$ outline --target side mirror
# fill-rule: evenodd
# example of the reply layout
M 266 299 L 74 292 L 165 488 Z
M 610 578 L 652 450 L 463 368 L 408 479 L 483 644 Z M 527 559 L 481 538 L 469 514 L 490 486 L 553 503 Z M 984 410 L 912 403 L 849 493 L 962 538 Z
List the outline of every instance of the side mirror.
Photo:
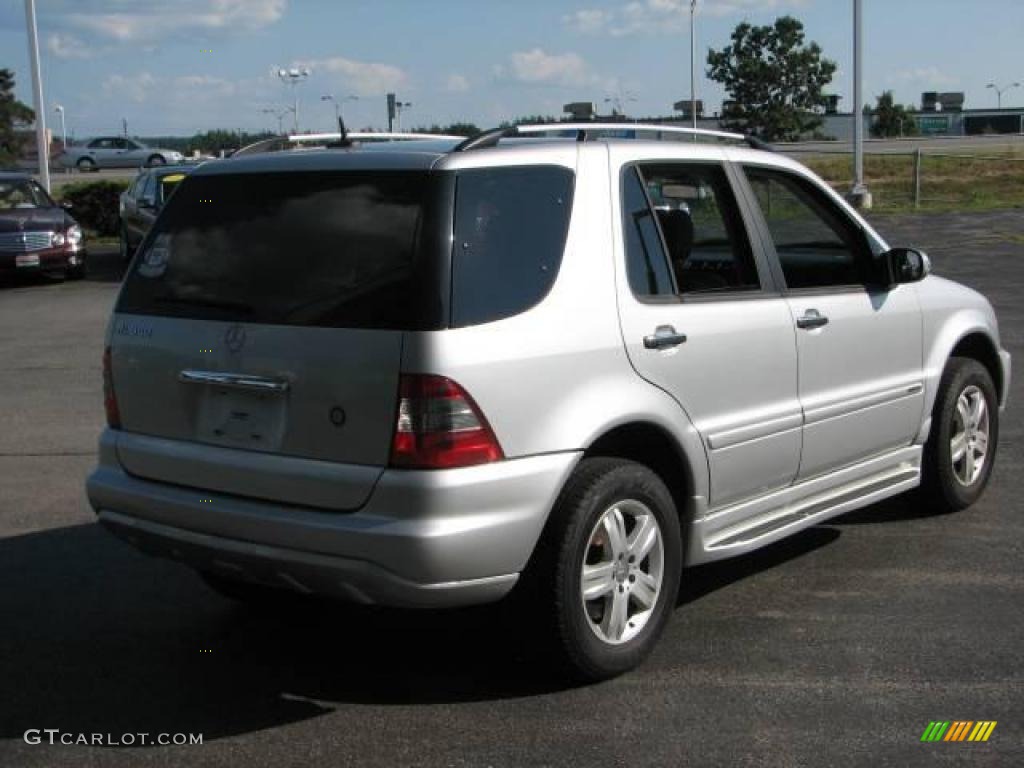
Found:
M 62 201 L 58 204 L 62 209 L 70 211 L 74 207 L 72 203 L 68 201 Z
M 914 248 L 904 247 L 898 247 L 891 249 L 883 254 L 889 270 L 893 284 L 919 282 L 931 273 L 931 261 L 925 252 Z
M 149 209 L 153 209 L 157 208 L 155 199 L 151 198 L 139 198 L 138 202 L 137 204 L 139 208 Z

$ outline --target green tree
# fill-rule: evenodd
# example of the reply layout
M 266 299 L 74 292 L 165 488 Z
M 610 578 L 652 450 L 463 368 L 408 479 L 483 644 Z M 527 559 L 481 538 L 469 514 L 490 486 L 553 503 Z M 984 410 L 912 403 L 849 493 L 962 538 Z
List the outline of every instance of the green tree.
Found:
M 887 90 L 877 97 L 877 103 L 873 111 L 875 120 L 871 128 L 872 134 L 877 137 L 908 136 L 918 135 L 918 128 L 916 122 L 905 105 L 895 104 L 892 91 Z
M 823 123 L 818 113 L 825 107 L 824 87 L 832 80 L 837 64 L 822 56 L 822 49 L 814 41 L 806 45 L 802 22 L 790 16 L 782 16 L 771 26 L 754 26 L 744 21 L 732 32 L 731 43 L 719 51 L 709 50 L 707 76 L 724 86 L 730 98 L 723 106 L 723 124 L 732 129 L 753 133 L 766 140 L 796 140 L 803 134 L 812 132 Z
M 443 126 L 436 123 L 428 127 L 422 126 L 414 128 L 412 132 L 439 134 L 470 137 L 480 133 L 481 129 L 473 123 L 465 122 L 456 122 L 451 124 Z
M 0 166 L 13 164 L 20 154 L 21 140 L 15 135 L 15 126 L 29 123 L 34 120 L 34 112 L 31 108 L 17 100 L 14 95 L 14 87 L 15 83 L 13 72 L 7 69 L 0 69 Z

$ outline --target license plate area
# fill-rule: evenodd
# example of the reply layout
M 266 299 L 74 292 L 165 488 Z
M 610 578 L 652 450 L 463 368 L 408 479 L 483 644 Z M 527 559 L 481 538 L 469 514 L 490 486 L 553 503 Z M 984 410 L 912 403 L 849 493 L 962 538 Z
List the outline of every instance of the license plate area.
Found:
M 244 391 L 232 388 L 212 386 L 205 388 L 199 398 L 197 420 L 197 437 L 199 441 L 223 446 L 253 450 L 273 451 L 279 449 L 282 441 L 286 419 L 287 399 L 279 394 L 274 394 Z

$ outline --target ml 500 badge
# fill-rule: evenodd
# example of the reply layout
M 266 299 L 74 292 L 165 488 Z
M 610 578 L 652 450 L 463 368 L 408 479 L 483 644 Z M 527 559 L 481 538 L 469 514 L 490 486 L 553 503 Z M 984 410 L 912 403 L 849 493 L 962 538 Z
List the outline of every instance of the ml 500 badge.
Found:
M 122 336 L 148 338 L 152 337 L 153 333 L 153 327 L 148 325 L 144 325 L 137 322 L 121 320 L 115 328 L 115 335 Z

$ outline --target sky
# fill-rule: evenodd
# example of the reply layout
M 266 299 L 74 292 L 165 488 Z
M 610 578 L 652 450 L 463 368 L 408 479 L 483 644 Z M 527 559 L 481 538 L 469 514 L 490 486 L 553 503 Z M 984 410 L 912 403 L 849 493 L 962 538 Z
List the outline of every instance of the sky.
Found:
M 311 76 L 295 87 L 302 130 L 333 130 L 334 106 L 320 97 L 329 93 L 342 102 L 347 124 L 353 128 L 386 126 L 385 92 L 413 105 L 403 114 L 403 127 L 469 120 L 485 128 L 523 114 L 560 114 L 563 103 L 590 100 L 605 112 L 614 99 L 632 116 L 668 115 L 673 102 L 689 97 L 689 0 L 170 0 L 37 0 L 41 63 L 50 127 L 60 130 L 54 104 L 64 105 L 69 134 L 79 138 L 119 132 L 124 118 L 132 135 L 186 135 L 212 128 L 244 130 L 276 129 L 275 111 L 292 102 L 293 92 L 275 74 L 280 67 L 308 66 Z M 995 106 L 996 96 L 985 84 L 1024 81 L 1024 0 L 864 0 L 865 100 L 889 88 L 898 101 L 917 104 L 923 90 L 963 90 L 968 108 Z M 852 0 L 697 0 L 697 94 L 711 111 L 719 110 L 724 92 L 703 75 L 708 47 L 723 48 L 739 21 L 766 24 L 787 13 L 803 21 L 808 41 L 816 41 L 839 66 L 829 90 L 840 95 L 846 110 L 852 105 Z M 32 104 L 24 0 L 0 0 L 0 66 L 14 70 L 18 98 Z M 1002 106 L 1024 105 L 1024 87 L 1005 92 Z

